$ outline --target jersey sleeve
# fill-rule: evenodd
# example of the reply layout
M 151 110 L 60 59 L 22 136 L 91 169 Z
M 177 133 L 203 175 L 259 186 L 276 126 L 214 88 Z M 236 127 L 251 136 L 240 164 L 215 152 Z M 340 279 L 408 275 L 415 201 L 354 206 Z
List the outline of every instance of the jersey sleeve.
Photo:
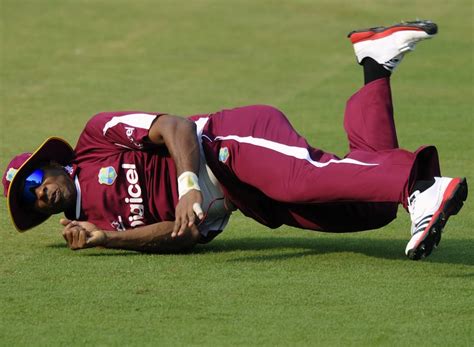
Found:
M 135 111 L 129 111 L 127 112 L 106 112 L 97 114 L 89 120 L 80 136 L 76 152 L 80 151 L 84 153 L 100 151 L 101 153 L 114 152 L 125 150 L 146 150 L 154 146 L 151 142 L 147 141 L 148 136 L 148 132 L 155 119 L 164 114 L 160 113 L 150 113 Z

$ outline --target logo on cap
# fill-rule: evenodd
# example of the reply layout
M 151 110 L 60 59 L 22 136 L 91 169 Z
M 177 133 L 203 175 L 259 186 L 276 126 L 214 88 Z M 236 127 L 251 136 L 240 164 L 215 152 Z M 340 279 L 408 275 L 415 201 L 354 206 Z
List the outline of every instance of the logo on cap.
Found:
M 9 168 L 9 170 L 7 172 L 6 176 L 6 180 L 10 182 L 14 179 L 13 178 L 17 172 L 19 170 L 14 168 Z
M 100 169 L 98 176 L 99 182 L 100 184 L 111 185 L 113 184 L 117 176 L 115 169 L 111 166 L 107 167 L 105 167 Z

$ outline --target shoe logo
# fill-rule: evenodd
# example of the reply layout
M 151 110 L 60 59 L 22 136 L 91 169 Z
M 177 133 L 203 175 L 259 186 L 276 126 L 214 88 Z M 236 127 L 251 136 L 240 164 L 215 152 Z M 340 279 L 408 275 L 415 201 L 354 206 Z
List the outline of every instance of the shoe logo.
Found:
M 228 159 L 230 155 L 229 151 L 227 147 L 222 147 L 219 152 L 219 161 L 225 163 Z
M 412 234 L 412 236 L 424 230 L 425 228 L 430 222 L 433 215 L 428 215 L 423 218 L 417 223 L 415 225 L 414 229 L 415 229 Z
M 100 169 L 98 176 L 98 180 L 100 184 L 111 185 L 113 184 L 117 176 L 115 169 L 111 166 L 107 167 L 105 167 Z

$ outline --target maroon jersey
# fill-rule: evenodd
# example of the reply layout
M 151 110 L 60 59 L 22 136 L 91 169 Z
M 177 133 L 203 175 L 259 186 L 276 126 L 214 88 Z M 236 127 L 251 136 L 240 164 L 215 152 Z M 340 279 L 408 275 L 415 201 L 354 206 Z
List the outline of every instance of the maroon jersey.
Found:
M 148 131 L 158 114 L 153 114 L 138 112 L 110 112 L 97 114 L 89 121 L 81 134 L 75 150 L 76 155 L 70 174 L 74 178 L 78 194 L 76 206 L 76 210 L 68 213 L 69 218 L 88 221 L 105 230 L 123 230 L 163 221 L 174 221 L 175 208 L 178 198 L 175 164 L 166 150 L 147 141 Z

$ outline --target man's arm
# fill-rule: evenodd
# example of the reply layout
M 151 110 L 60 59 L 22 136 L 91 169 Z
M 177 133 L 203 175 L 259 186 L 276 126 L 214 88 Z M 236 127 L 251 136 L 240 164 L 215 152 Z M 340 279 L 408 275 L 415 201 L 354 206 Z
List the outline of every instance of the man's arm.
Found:
M 62 234 L 68 245 L 71 249 L 76 250 L 98 246 L 113 249 L 121 249 L 152 253 L 173 253 L 191 250 L 200 239 L 200 235 L 197 227 L 193 225 L 178 236 L 172 237 L 174 222 L 162 222 L 124 231 L 118 231 L 105 232 L 97 229 L 96 226 L 88 222 L 72 221 L 65 219 L 61 219 L 60 223 L 65 227 Z
M 202 219 L 203 215 L 201 208 L 202 200 L 202 195 L 198 189 L 197 179 L 192 183 L 192 177 L 196 177 L 199 170 L 200 152 L 198 140 L 196 134 L 196 127 L 195 123 L 181 117 L 166 115 L 162 115 L 156 119 L 149 130 L 148 134 L 150 141 L 158 145 L 165 145 L 174 161 L 176 165 L 178 178 L 188 175 L 180 185 L 186 185 L 189 177 L 191 181 L 190 185 L 191 189 L 185 190 L 185 194 L 182 195 L 176 207 L 175 216 L 175 222 L 171 236 L 175 237 L 184 233 L 187 228 L 191 228 L 196 220 L 195 213 Z M 180 191 L 184 188 L 180 186 Z

